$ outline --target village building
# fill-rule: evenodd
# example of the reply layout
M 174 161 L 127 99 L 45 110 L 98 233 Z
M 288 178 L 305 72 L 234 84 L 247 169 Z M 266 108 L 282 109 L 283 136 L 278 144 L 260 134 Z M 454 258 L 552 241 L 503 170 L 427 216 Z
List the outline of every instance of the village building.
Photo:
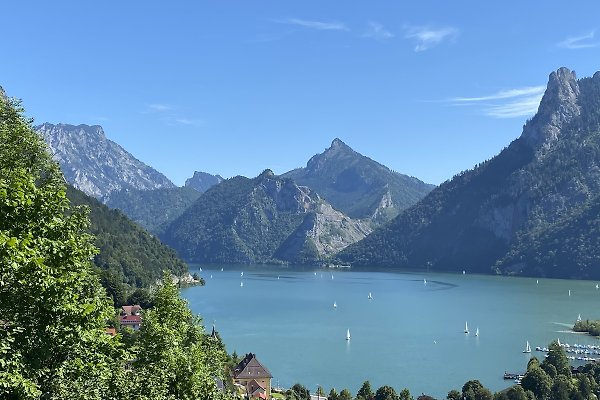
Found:
M 256 355 L 252 353 L 248 353 L 242 361 L 234 368 L 233 375 L 234 382 L 244 387 L 246 397 L 250 399 L 271 399 L 271 384 L 272 376 L 270 372 L 257 360 Z
M 137 331 L 141 326 L 142 320 L 141 314 L 142 308 L 140 305 L 126 305 L 121 307 L 121 311 L 120 315 L 119 320 L 121 327 L 128 326 Z

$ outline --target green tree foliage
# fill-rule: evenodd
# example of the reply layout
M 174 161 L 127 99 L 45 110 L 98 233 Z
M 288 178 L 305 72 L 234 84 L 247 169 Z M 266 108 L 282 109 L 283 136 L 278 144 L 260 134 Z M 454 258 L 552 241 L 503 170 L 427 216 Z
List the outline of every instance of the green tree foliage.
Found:
M 549 350 L 546 357 L 542 363 L 542 366 L 547 365 L 551 365 L 556 368 L 557 374 L 565 376 L 569 378 L 571 377 L 571 369 L 569 361 L 563 348 L 559 345 L 557 341 L 553 341 L 549 346 Z
M 510 400 L 528 400 L 527 394 L 521 385 L 517 385 L 510 387 L 506 392 L 507 398 Z
M 580 321 L 576 321 L 573 328 L 573 331 L 578 332 L 586 332 L 593 336 L 600 336 L 600 320 L 582 320 Z
M 313 262 L 320 258 L 315 249 L 307 243 L 306 234 L 295 235 L 305 221 L 310 222 L 316 211 L 312 209 L 304 210 L 305 204 L 298 201 L 301 196 L 314 207 L 321 201 L 314 192 L 305 197 L 300 195 L 300 190 L 293 181 L 276 177 L 268 170 L 253 179 L 238 176 L 224 181 L 208 190 L 178 218 L 166 227 L 160 236 L 163 241 L 174 248 L 184 259 L 195 262 L 236 263 L 258 263 L 287 261 L 297 263 Z
M 200 319 L 192 314 L 185 301 L 180 298 L 177 287 L 173 284 L 169 273 L 165 271 L 161 284 L 155 292 L 153 309 L 143 311 L 143 323 L 140 330 L 137 345 L 136 359 L 133 364 L 139 385 L 137 389 L 141 397 L 149 399 L 160 398 L 188 399 L 209 398 L 217 398 L 218 394 L 214 377 L 222 377 L 226 356 L 220 347 L 213 343 L 211 338 L 204 334 Z
M 571 382 L 569 378 L 564 375 L 558 375 L 554 381 L 551 388 L 550 399 L 553 400 L 570 400 L 572 390 L 574 389 Z
M 163 270 L 168 269 L 174 274 L 179 276 L 188 270 L 186 265 L 177 255 L 174 250 L 168 247 L 127 218 L 123 213 L 117 210 L 111 210 L 97 200 L 74 188 L 69 185 L 67 194 L 72 204 L 89 206 L 90 231 L 95 237 L 94 244 L 101 250 L 94 256 L 94 263 L 100 271 L 107 270 L 120 278 L 122 282 L 132 287 L 148 287 L 161 278 Z
M 385 385 L 377 389 L 377 390 L 375 394 L 375 400 L 400 400 L 400 398 L 393 387 Z
M 407 389 L 405 388 L 400 392 L 399 396 L 400 400 L 414 400 L 414 399 L 410 393 L 411 392 Z
M 329 393 L 329 394 L 327 398 L 329 400 L 338 400 L 338 396 L 339 396 L 335 388 L 332 388 Z
M 131 189 L 125 189 L 112 193 L 105 204 L 111 208 L 118 209 L 141 226 L 154 234 L 159 234 L 161 227 L 169 223 L 181 215 L 201 194 L 195 189 L 188 187 L 178 187 L 176 188 L 164 188 L 151 190 Z
M 477 380 L 470 380 L 463 385 L 462 392 L 462 396 L 464 400 L 491 400 L 492 396 L 491 392 L 486 388 Z
M 363 383 L 363 384 L 357 393 L 357 399 L 362 400 L 371 400 L 374 396 L 374 392 L 373 392 L 369 381 L 368 380 Z
M 289 399 L 300 400 L 311 400 L 310 397 L 310 393 L 308 389 L 304 386 L 299 383 L 295 383 L 286 393 L 286 397 Z
M 4 326 L 0 330 L 0 397 L 24 399 L 45 398 L 102 399 L 110 397 L 110 383 L 122 368 L 117 361 L 121 358 L 117 343 L 104 333 L 105 324 L 114 312 L 89 262 L 95 252 L 91 237 L 87 233 L 87 219 L 83 210 L 71 208 L 65 192 L 64 180 L 57 165 L 51 161 L 44 143 L 33 131 L 30 121 L 25 118 L 19 103 L 0 99 L 0 216 L 0 320 Z
M 453 389 L 448 392 L 446 399 L 449 400 L 460 400 L 462 396 L 461 392 L 460 392 L 457 390 Z
M 533 367 L 527 371 L 521 382 L 521 386 L 527 391 L 531 391 L 535 395 L 536 399 L 540 400 L 544 400 L 548 398 L 550 394 L 552 383 L 552 379 L 548 375 L 542 368 L 538 367 Z
M 351 400 L 353 399 L 352 395 L 349 390 L 345 388 L 340 393 L 338 397 L 338 400 Z
M 130 305 L 140 305 L 144 309 L 148 309 L 154 307 L 154 302 L 153 297 L 149 289 L 143 288 L 137 288 L 127 297 L 126 303 Z

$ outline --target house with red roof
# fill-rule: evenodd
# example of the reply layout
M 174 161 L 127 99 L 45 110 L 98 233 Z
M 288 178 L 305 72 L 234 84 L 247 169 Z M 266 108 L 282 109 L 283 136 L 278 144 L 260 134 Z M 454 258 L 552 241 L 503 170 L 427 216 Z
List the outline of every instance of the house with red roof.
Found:
M 125 305 L 121 307 L 121 311 L 119 319 L 121 327 L 128 326 L 137 331 L 140 328 L 142 321 L 141 313 L 142 309 L 140 305 Z

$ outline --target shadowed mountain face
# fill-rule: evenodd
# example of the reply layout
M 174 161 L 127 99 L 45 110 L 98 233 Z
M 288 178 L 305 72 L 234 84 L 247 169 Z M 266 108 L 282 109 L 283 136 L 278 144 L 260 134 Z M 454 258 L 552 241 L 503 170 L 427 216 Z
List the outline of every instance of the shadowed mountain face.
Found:
M 368 225 L 351 219 L 333 208 L 311 189 L 298 185 L 290 179 L 276 177 L 269 169 L 255 178 L 235 177 L 224 181 L 208 190 L 178 218 L 166 227 L 161 235 L 162 240 L 177 250 L 184 259 L 197 262 L 221 262 L 244 263 L 282 262 L 304 263 L 317 261 L 340 250 L 349 244 L 361 239 L 371 231 Z
M 413 205 L 426 195 L 435 186 L 424 183 L 418 179 L 397 173 L 378 163 L 356 152 L 339 139 L 335 139 L 326 151 L 311 158 L 308 162 L 306 167 L 290 171 L 282 176 L 294 179 L 299 184 L 312 188 L 336 208 L 353 218 L 369 219 L 377 223 L 385 222 L 394 217 L 402 210 Z
M 458 175 L 438 187 L 419 203 L 401 214 L 388 225 L 376 231 L 364 240 L 349 247 L 339 254 L 340 260 L 358 265 L 381 266 L 401 268 L 430 268 L 440 270 L 490 272 L 559 277 L 600 278 L 600 262 L 598 217 L 593 215 L 600 192 L 600 72 L 591 77 L 577 80 L 574 72 L 562 68 L 550 75 L 548 86 L 537 113 L 524 127 L 522 135 L 494 158 Z
M 67 181 L 80 190 L 103 201 L 107 200 L 113 192 L 123 189 L 140 189 L 145 190 L 176 187 L 173 183 L 165 176 L 137 159 L 113 141 L 107 139 L 102 128 L 98 126 L 59 124 L 55 125 L 46 123 L 35 128 L 37 132 L 41 134 L 47 142 L 54 157 L 60 164 Z

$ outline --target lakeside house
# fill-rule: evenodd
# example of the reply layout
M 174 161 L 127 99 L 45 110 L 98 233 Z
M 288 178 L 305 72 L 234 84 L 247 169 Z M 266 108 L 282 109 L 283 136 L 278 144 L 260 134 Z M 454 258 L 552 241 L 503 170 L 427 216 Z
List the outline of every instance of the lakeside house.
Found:
M 246 397 L 249 399 L 263 399 L 267 400 L 271 399 L 271 386 L 272 376 L 270 372 L 261 364 L 253 353 L 248 353 L 240 363 L 234 368 L 233 375 L 233 379 L 235 383 L 245 388 Z
M 141 326 L 142 320 L 141 314 L 142 308 L 140 305 L 126 305 L 121 307 L 121 311 L 120 315 L 119 320 L 121 327 L 128 326 L 137 331 Z

